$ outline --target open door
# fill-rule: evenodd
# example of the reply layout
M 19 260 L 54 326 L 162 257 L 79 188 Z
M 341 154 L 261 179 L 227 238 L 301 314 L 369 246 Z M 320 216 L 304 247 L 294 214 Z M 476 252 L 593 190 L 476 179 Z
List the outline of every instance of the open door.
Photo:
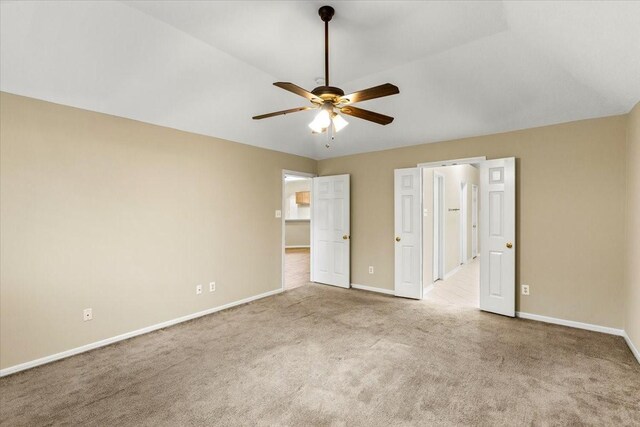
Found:
M 395 169 L 394 191 L 395 223 L 395 295 L 401 297 L 422 299 L 423 293 L 422 264 L 422 168 Z
M 338 175 L 313 178 L 312 205 L 312 254 L 312 281 L 346 288 L 350 288 L 350 175 Z
M 481 256 L 480 277 L 480 309 L 486 311 L 513 317 L 515 313 L 515 202 L 515 158 L 507 158 L 484 161 L 480 166 L 480 204 L 481 208 L 480 235 L 481 243 L 480 252 Z

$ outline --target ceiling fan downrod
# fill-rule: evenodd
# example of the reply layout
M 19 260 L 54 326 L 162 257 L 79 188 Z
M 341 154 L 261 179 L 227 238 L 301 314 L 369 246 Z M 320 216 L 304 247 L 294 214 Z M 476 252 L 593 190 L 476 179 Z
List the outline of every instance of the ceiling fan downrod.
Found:
M 325 79 L 324 86 L 330 86 L 329 77 L 329 23 L 334 15 L 335 11 L 333 7 L 329 6 L 323 6 L 318 11 L 319 15 L 324 23 L 325 31 Z

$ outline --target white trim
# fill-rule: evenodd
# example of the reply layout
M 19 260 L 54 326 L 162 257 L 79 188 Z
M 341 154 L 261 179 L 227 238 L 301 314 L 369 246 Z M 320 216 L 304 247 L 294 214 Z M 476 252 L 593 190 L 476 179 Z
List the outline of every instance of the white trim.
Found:
M 291 245 L 289 246 L 285 246 L 285 249 L 295 249 L 306 248 L 310 249 L 310 245 Z
M 282 288 L 270 291 L 216 307 L 177 318 L 112 337 L 68 350 L 16 365 L 0 370 L 0 377 L 2 377 L 28 369 L 32 368 L 82 353 L 121 341 L 171 326 L 233 307 L 244 304 L 263 298 L 282 293 Z
M 351 287 L 355 289 L 373 292 L 376 292 L 389 295 L 395 295 L 395 291 L 392 289 L 388 289 L 382 288 L 363 285 L 351 283 Z
M 444 275 L 443 280 L 447 280 L 448 279 L 455 274 L 461 269 L 464 264 L 460 264 L 455 268 Z
M 433 174 L 433 218 L 432 222 L 433 228 L 432 251 L 432 281 L 444 279 L 445 259 L 445 242 L 446 218 L 445 214 L 446 208 L 445 188 L 446 184 L 446 180 L 445 175 L 434 171 Z M 434 273 L 436 268 L 438 273 L 436 278 Z M 435 250 L 436 242 L 437 241 L 438 251 Z M 436 201 L 436 185 L 438 196 Z M 424 235 L 422 241 L 422 246 L 424 246 Z M 435 220 L 436 216 L 436 209 L 437 213 L 438 221 Z M 436 256 L 438 260 L 436 267 Z M 424 200 L 424 191 L 422 197 Z
M 434 284 L 432 283 L 423 288 L 423 298 L 430 292 L 434 289 Z
M 624 336 L 625 332 L 621 329 L 612 328 L 598 325 L 585 323 L 574 321 L 555 318 L 534 314 L 522 312 L 516 312 L 516 317 L 548 323 L 571 327 L 619 336 Z
M 480 156 L 482 157 L 477 157 L 457 159 L 448 160 L 422 163 L 417 164 L 417 167 L 428 168 L 442 167 L 455 165 L 470 164 L 477 164 L 486 161 L 486 156 Z
M 460 181 L 460 193 L 459 224 L 459 235 L 460 239 L 459 246 L 459 256 L 460 264 L 466 264 L 468 244 L 467 238 L 468 230 L 468 226 L 467 222 L 468 218 L 468 198 L 467 194 L 468 190 L 468 186 L 466 181 Z
M 626 331 L 623 331 L 623 336 L 626 342 L 632 353 L 635 357 L 637 360 L 639 364 L 640 362 L 640 352 L 635 346 L 628 335 Z

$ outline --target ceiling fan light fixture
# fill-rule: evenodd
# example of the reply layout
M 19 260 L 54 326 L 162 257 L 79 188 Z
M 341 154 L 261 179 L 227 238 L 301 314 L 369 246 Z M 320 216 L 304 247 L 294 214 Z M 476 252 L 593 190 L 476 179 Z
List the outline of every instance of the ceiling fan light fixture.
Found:
M 331 118 L 329 113 L 324 107 L 316 116 L 313 121 L 308 125 L 314 132 L 318 133 L 322 133 L 331 123 Z
M 336 132 L 338 132 L 348 125 L 349 123 L 340 115 L 336 113 L 335 112 L 332 118 L 333 125 Z

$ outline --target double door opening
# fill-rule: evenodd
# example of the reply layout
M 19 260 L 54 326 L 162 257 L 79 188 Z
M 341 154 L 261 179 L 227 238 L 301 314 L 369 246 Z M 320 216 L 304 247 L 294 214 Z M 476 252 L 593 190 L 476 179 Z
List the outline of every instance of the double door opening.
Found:
M 399 169 L 395 171 L 395 295 L 415 299 L 431 298 L 443 301 L 463 301 L 465 305 L 476 306 L 483 310 L 514 317 L 515 310 L 515 158 L 489 160 L 474 158 L 420 165 L 415 168 Z

